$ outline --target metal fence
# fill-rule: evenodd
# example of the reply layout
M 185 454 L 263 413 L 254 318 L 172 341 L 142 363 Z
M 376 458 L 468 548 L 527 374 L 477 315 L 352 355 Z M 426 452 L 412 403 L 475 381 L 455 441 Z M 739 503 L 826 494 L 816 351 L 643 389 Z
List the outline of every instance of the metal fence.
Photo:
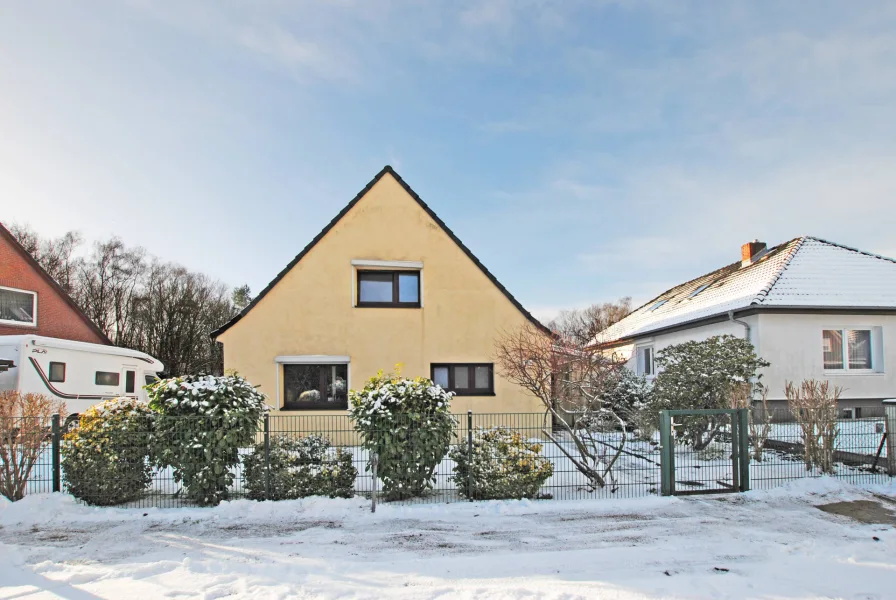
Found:
M 613 460 L 617 448 L 622 448 L 603 487 L 592 485 L 570 458 L 577 455 L 574 441 L 564 430 L 553 428 L 543 413 L 458 414 L 447 453 L 435 467 L 431 488 L 402 502 L 448 503 L 469 499 L 453 456 L 456 451 L 472 451 L 474 442 L 483 433 L 499 426 L 523 439 L 534 453 L 550 463 L 550 474 L 529 497 L 541 500 L 628 498 L 662 494 L 663 457 L 658 414 L 656 431 L 637 434 L 609 428 L 597 435 L 604 461 Z M 253 489 L 245 464 L 259 453 L 268 453 L 278 439 L 299 439 L 314 435 L 330 441 L 334 448 L 340 448 L 356 471 L 352 493 L 369 498 L 382 489 L 382 481 L 375 480 L 370 470 L 371 458 L 347 415 L 310 415 L 275 413 L 258 423 L 253 442 L 242 447 L 229 470 L 232 480 L 227 487 L 227 499 L 259 498 L 258 485 Z M 822 476 L 821 469 L 806 463 L 801 425 L 784 409 L 760 416 L 754 410 L 751 425 L 766 423 L 770 426 L 764 447 L 757 451 L 758 439 L 749 434 L 749 485 L 753 488 L 769 488 L 797 478 Z M 675 490 L 734 491 L 740 487 L 732 455 L 733 433 L 731 421 L 725 416 L 713 441 L 697 451 L 692 440 L 686 440 L 672 417 L 668 446 L 673 454 Z M 882 416 L 838 420 L 833 475 L 850 481 L 871 483 L 887 481 L 886 419 Z M 73 444 L 64 424 L 44 423 L 45 434 L 25 488 L 27 494 L 72 490 L 71 477 L 67 477 L 65 456 Z M 171 467 L 151 468 L 148 483 L 138 494 L 115 505 L 172 507 L 193 505 Z M 133 430 L 119 440 L 118 454 L 125 457 L 154 433 L 151 418 L 144 430 Z M 182 451 L 201 460 L 203 449 L 185 433 Z M 494 464 L 493 475 L 500 478 L 507 466 Z M 0 440 L 0 445 L 15 446 L 16 439 Z M 270 473 L 271 463 L 267 456 L 260 462 Z M 879 405 L 861 414 L 881 414 Z

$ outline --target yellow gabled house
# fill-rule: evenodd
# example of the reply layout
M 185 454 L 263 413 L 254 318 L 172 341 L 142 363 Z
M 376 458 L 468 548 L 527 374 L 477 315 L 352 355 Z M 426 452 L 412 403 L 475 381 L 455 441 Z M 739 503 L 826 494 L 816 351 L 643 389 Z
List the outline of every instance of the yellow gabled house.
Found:
M 225 369 L 234 369 L 265 392 L 273 409 L 318 414 L 344 414 L 347 408 L 347 389 L 358 389 L 379 370 L 389 371 L 399 363 L 404 376 L 426 376 L 457 394 L 451 405 L 455 413 L 539 412 L 544 409 L 535 397 L 501 377 L 493 367 L 496 336 L 531 323 L 549 336 L 549 331 L 529 314 L 390 166 L 385 167 L 288 265 L 241 313 L 213 334 L 223 344 Z

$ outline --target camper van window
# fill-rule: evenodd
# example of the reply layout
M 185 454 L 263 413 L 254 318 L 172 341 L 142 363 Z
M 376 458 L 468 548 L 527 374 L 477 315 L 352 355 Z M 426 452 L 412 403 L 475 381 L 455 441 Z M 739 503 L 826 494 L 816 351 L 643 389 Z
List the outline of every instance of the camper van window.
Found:
M 113 372 L 107 372 L 97 371 L 95 374 L 95 385 L 114 386 L 118 386 L 120 380 L 119 373 Z
M 49 382 L 64 382 L 65 378 L 66 364 L 61 362 L 50 362 L 49 367 Z
M 135 392 L 135 379 L 136 375 L 135 371 L 126 371 L 125 392 L 127 394 L 131 394 Z

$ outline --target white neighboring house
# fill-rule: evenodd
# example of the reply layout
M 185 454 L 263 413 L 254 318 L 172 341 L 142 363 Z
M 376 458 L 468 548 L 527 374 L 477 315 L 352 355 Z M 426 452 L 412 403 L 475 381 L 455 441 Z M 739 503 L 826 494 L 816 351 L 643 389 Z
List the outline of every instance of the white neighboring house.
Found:
M 844 388 L 841 405 L 846 416 L 862 416 L 858 407 L 874 405 L 883 399 L 896 397 L 896 261 L 891 259 L 805 235 L 769 249 L 758 240 L 741 246 L 741 260 L 664 292 L 597 336 L 596 341 L 628 360 L 627 366 L 650 379 L 656 374 L 654 355 L 667 346 L 726 333 L 751 340 L 759 355 L 772 364 L 763 371 L 762 383 L 769 387 L 769 401 L 785 401 L 785 382 L 815 378 Z
M 164 367 L 160 361 L 145 353 L 120 347 L 32 335 L 0 336 L 0 390 L 17 390 L 23 392 L 39 393 L 65 402 L 69 414 L 79 413 L 106 398 L 126 396 L 146 401 L 147 397 L 143 386 L 155 380 Z

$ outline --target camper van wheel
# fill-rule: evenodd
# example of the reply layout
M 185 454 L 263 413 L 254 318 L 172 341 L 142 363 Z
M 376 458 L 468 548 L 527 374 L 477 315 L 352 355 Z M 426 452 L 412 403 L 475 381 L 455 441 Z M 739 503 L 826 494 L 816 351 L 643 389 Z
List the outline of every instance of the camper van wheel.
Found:
M 78 413 L 74 413 L 67 416 L 63 425 L 62 430 L 63 434 L 67 433 L 77 424 L 80 415 Z

